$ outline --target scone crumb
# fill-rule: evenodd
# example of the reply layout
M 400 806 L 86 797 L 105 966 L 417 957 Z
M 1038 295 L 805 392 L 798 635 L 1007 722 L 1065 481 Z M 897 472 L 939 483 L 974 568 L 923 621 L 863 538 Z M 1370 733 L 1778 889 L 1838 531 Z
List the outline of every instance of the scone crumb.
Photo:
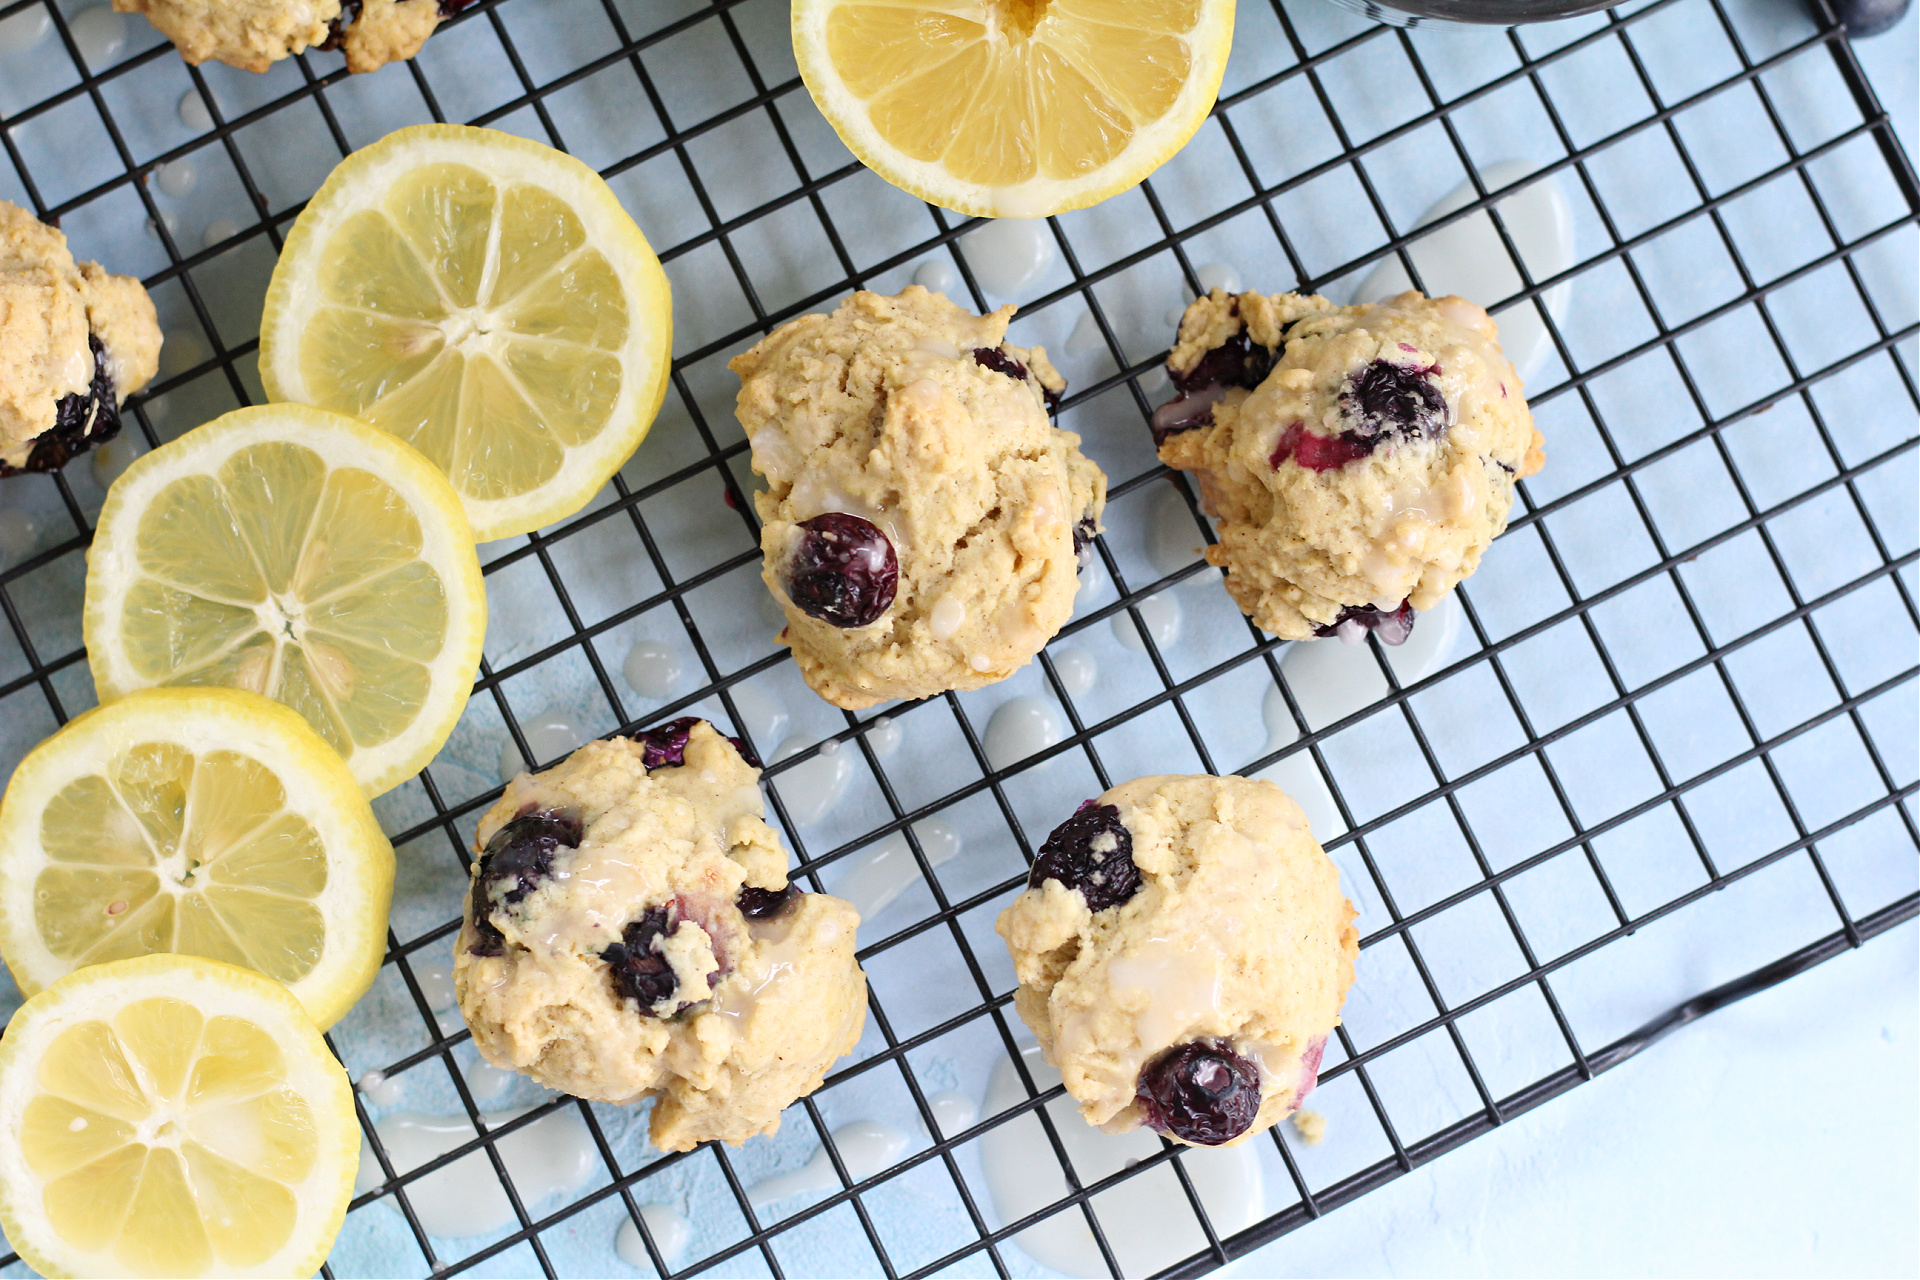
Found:
M 1298 1110 L 1290 1117 L 1292 1124 L 1303 1142 L 1309 1146 L 1320 1146 L 1324 1140 L 1328 1123 L 1323 1114 L 1310 1110 Z

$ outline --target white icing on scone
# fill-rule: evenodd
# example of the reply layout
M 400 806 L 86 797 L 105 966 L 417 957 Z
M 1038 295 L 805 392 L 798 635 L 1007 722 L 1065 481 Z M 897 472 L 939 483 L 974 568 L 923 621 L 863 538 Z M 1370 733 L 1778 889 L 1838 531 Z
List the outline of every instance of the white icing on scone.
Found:
M 1089 802 L 1043 844 L 1028 886 L 997 920 L 1019 978 L 1016 1005 L 1088 1121 L 1115 1133 L 1147 1124 L 1174 1140 L 1197 1145 L 1233 1145 L 1294 1112 L 1314 1083 L 1322 1051 L 1354 976 L 1357 941 L 1353 909 L 1340 891 L 1337 871 L 1316 842 L 1299 807 L 1274 783 L 1237 777 L 1171 776 L 1137 778 Z M 1164 1105 L 1168 1088 L 1214 1088 L 1213 1114 L 1182 1113 Z
M 1349 618 L 1378 627 L 1403 606 L 1427 610 L 1477 568 L 1481 555 L 1506 526 L 1515 480 L 1538 471 L 1544 460 L 1517 374 L 1499 350 L 1496 326 L 1481 308 L 1458 297 L 1427 299 L 1412 291 L 1379 304 L 1340 308 L 1317 296 L 1230 294 L 1218 289 L 1189 305 L 1167 367 L 1181 394 L 1154 415 L 1161 460 L 1197 475 L 1208 512 L 1220 520 L 1219 543 L 1206 552 L 1210 562 L 1227 568 L 1226 586 L 1240 607 L 1264 630 L 1292 640 L 1325 633 Z M 1404 615 L 1389 640 L 1404 639 Z
M 576 1096 L 619 1103 L 654 1097 L 650 1140 L 661 1150 L 685 1150 L 710 1139 L 734 1143 L 778 1129 L 783 1108 L 817 1088 L 831 1064 L 854 1048 L 865 1020 L 865 979 L 854 957 L 857 914 L 844 900 L 787 889 L 785 852 L 764 820 L 756 768 L 706 722 L 676 722 L 641 738 L 591 742 L 544 774 L 520 774 L 479 824 L 475 865 L 454 962 L 460 1008 L 485 1059 Z

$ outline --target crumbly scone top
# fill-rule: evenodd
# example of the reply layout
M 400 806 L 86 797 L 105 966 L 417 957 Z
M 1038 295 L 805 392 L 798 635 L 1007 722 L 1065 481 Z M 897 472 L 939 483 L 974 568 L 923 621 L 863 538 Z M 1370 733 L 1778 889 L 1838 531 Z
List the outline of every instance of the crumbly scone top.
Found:
M 742 889 L 785 890 L 787 856 L 764 819 L 757 770 L 704 721 L 687 733 L 681 763 L 646 765 L 648 747 L 631 739 L 590 743 L 544 774 L 517 776 L 478 827 L 477 849 L 515 821 L 552 815 L 566 832 L 513 874 L 489 878 L 477 862 L 455 956 L 456 991 L 477 1045 L 488 1060 L 579 1096 L 623 1103 L 653 1096 L 652 1141 L 663 1150 L 682 1150 L 707 1140 L 738 1141 L 778 1127 L 780 1110 L 817 1086 L 827 1067 L 851 1048 L 864 1021 L 864 978 L 852 956 L 857 916 L 847 903 L 824 894 L 796 894 L 768 919 L 750 918 L 740 907 Z M 621 976 L 627 952 L 643 962 L 641 987 Z
M 769 489 L 755 498 L 763 526 L 764 577 L 789 619 L 784 634 L 811 686 L 839 706 L 857 709 L 887 698 L 914 698 L 992 683 L 1029 661 L 1070 615 L 1077 583 L 1076 526 L 1083 542 L 1095 532 L 1104 502 L 1105 476 L 1079 452 L 1079 438 L 1050 424 L 1044 398 L 1064 385 L 1041 349 L 1016 348 L 1004 342 L 1012 307 L 979 317 L 915 285 L 896 297 L 857 292 L 831 314 L 797 318 L 730 363 L 743 382 L 736 410 Z M 807 535 L 802 523 L 838 511 L 871 523 L 888 541 L 898 564 L 897 593 L 875 621 L 852 627 L 836 626 L 798 608 L 787 592 L 785 574 Z
M 1295 640 L 1336 622 L 1347 608 L 1430 608 L 1475 569 L 1488 544 L 1505 528 L 1515 480 L 1539 470 L 1544 457 L 1515 372 L 1498 348 L 1496 326 L 1481 308 L 1460 298 L 1428 299 L 1410 292 L 1378 304 L 1338 308 L 1319 296 L 1215 292 L 1189 306 L 1168 365 L 1177 382 L 1194 377 L 1210 354 L 1229 342 L 1254 343 L 1272 363 L 1268 370 L 1254 351 L 1257 384 L 1213 388 L 1185 416 L 1173 405 L 1159 415 L 1162 460 L 1197 475 L 1210 512 L 1221 521 L 1220 544 L 1208 551 L 1211 562 L 1229 567 L 1228 590 L 1263 629 Z M 1414 423 L 1410 431 L 1382 430 L 1365 404 L 1386 405 Z
M 1129 836 L 1140 885 L 1124 901 L 1094 911 L 1083 892 L 1051 877 L 1022 892 L 995 925 L 1008 944 L 1020 985 L 1016 1004 L 1090 1122 L 1120 1132 L 1143 1122 L 1137 1095 L 1143 1068 L 1170 1048 L 1197 1041 L 1224 1043 L 1262 1067 L 1258 1116 L 1237 1141 L 1284 1118 L 1304 1094 L 1353 978 L 1357 946 L 1353 909 L 1339 890 L 1338 872 L 1314 840 L 1299 807 L 1276 784 L 1237 777 L 1150 776 L 1115 787 L 1092 803 L 1113 806 Z

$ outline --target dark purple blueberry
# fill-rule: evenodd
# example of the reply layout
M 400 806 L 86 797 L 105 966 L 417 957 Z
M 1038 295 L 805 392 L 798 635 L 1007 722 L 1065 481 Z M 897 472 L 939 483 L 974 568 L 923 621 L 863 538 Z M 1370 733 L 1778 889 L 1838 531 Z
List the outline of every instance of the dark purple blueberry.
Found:
M 847 513 L 830 512 L 799 523 L 803 538 L 786 568 L 785 585 L 789 597 L 802 612 L 837 627 L 852 628 L 869 625 L 884 615 L 895 599 L 898 585 L 898 564 L 893 545 L 871 521 Z
M 1021 381 L 1028 381 L 1031 377 L 1029 370 L 1024 364 L 1008 355 L 999 348 L 973 348 L 973 359 L 983 367 Z M 1058 407 L 1062 394 L 1035 381 L 1042 394 L 1045 407 L 1050 411 Z
M 1009 356 L 998 348 L 979 347 L 972 350 L 973 357 L 976 363 L 987 369 L 1024 382 L 1030 376 L 1025 365 Z
M 1214 405 L 1225 396 L 1228 387 L 1216 384 L 1190 392 L 1181 392 L 1172 400 L 1158 407 L 1150 418 L 1150 428 L 1157 447 L 1173 434 L 1212 425 Z
M 1139 872 L 1131 856 L 1132 842 L 1130 833 L 1120 820 L 1117 806 L 1087 803 L 1049 835 L 1042 845 L 1030 871 L 1028 886 L 1036 889 L 1049 878 L 1081 893 L 1090 910 L 1097 912 L 1129 901 L 1142 885 Z
M 1256 1064 L 1219 1041 L 1202 1040 L 1176 1046 L 1149 1063 L 1141 1072 L 1136 1095 L 1149 1127 L 1194 1145 L 1215 1146 L 1232 1140 L 1247 1131 L 1259 1111 L 1261 1100 L 1260 1070 Z
M 1376 359 L 1351 376 L 1339 399 L 1344 417 L 1352 424 L 1343 435 L 1370 451 L 1380 444 L 1439 438 L 1447 429 L 1448 407 L 1444 396 L 1432 380 L 1439 367 L 1412 367 Z
M 1213 407 L 1230 388 L 1255 389 L 1269 375 L 1275 359 L 1274 352 L 1252 340 L 1244 328 L 1220 345 L 1208 351 L 1185 374 L 1167 370 L 1178 392 L 1175 398 L 1154 411 L 1150 426 L 1157 446 L 1171 434 L 1212 424 Z
M 774 918 L 784 913 L 804 893 L 797 884 L 789 883 L 783 890 L 768 890 L 746 885 L 736 895 L 736 905 L 745 917 L 751 920 L 765 920 Z
M 1085 568 L 1092 560 L 1091 543 L 1098 533 L 1097 523 L 1092 515 L 1082 516 L 1073 529 L 1073 550 L 1078 568 Z
M 121 427 L 115 388 L 105 348 L 98 338 L 89 334 L 89 345 L 94 361 L 94 374 L 87 392 L 65 395 L 56 404 L 56 424 L 35 438 L 27 459 L 16 468 L 0 460 L 0 477 L 27 473 L 57 471 L 74 457 L 117 436 Z
M 642 1013 L 653 1015 L 653 1006 L 672 997 L 680 983 L 662 949 L 662 941 L 678 928 L 680 921 L 672 907 L 663 905 L 651 908 L 625 926 L 621 942 L 610 944 L 599 954 L 609 967 L 611 978 L 617 991 L 638 1002 Z
M 498 828 L 481 853 L 472 896 L 472 920 L 479 939 L 471 949 L 478 955 L 499 955 L 504 947 L 504 936 L 491 919 L 492 911 L 517 904 L 551 875 L 553 863 L 558 851 L 578 847 L 584 830 L 577 814 L 562 810 L 525 812 Z
M 693 727 L 703 721 L 698 717 L 683 717 L 634 734 L 634 739 L 643 746 L 643 763 L 648 770 L 682 766 L 684 762 L 684 755 Z M 758 768 L 760 764 L 741 739 L 727 735 L 727 740 L 750 766 Z
M 1185 374 L 1169 371 L 1169 375 L 1180 392 L 1192 392 L 1215 386 L 1254 389 L 1269 375 L 1275 358 L 1271 350 L 1256 342 L 1244 329 L 1205 353 Z
M 1363 631 L 1374 631 L 1383 644 L 1394 646 L 1404 643 L 1414 629 L 1416 614 L 1409 601 L 1404 600 L 1396 610 L 1385 610 L 1366 605 L 1343 607 L 1332 624 L 1322 624 L 1314 626 L 1314 636 L 1322 638 L 1338 636 L 1344 641 L 1356 643 L 1363 638 Z

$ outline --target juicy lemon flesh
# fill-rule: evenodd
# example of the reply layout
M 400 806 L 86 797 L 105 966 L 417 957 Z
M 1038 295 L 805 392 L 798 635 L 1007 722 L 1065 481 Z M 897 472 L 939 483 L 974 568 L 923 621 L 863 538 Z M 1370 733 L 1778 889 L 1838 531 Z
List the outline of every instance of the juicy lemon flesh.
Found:
M 35 924 L 50 953 L 76 968 L 156 951 L 191 954 L 246 967 L 290 985 L 306 977 L 320 960 L 328 931 L 316 901 L 328 883 L 327 855 L 319 835 L 303 816 L 287 811 L 285 787 L 270 768 L 235 750 L 211 750 L 197 755 L 176 743 L 148 742 L 127 747 L 101 772 L 79 776 L 54 795 L 41 814 L 40 837 L 48 862 L 35 879 Z
M 1007 188 L 1039 178 L 1062 180 L 1080 177 L 1114 161 L 1141 130 L 1166 115 L 1180 95 L 1195 61 L 1186 37 L 1202 20 L 1203 0 L 975 0 L 936 11 L 917 4 L 845 3 L 827 18 L 826 47 L 835 71 L 850 91 L 863 101 L 876 130 L 912 160 L 940 164 L 962 182 Z
M 215 473 L 186 475 L 161 488 L 139 517 L 136 570 L 126 592 L 120 626 L 126 659 L 141 681 L 166 685 L 224 685 L 262 693 L 294 708 L 343 757 L 390 740 L 414 723 L 430 691 L 432 663 L 445 646 L 450 608 L 440 575 L 420 558 L 424 542 L 419 520 L 396 489 L 366 469 L 328 466 L 316 451 L 290 442 L 271 440 L 236 451 Z
M 129 1003 L 107 1019 L 81 1021 L 54 1038 L 37 1065 L 38 1092 L 26 1104 L 18 1140 L 21 1153 L 38 1180 L 47 1223 L 70 1246 L 89 1253 L 108 1253 L 132 1275 L 203 1276 L 217 1264 L 230 1269 L 259 1266 L 285 1246 L 300 1220 L 296 1189 L 313 1169 L 321 1145 L 316 1118 L 308 1103 L 287 1085 L 286 1060 L 271 1034 L 253 1022 L 231 1015 L 208 1016 L 184 1001 L 160 996 Z
M 311 403 L 369 422 L 407 441 L 439 466 L 463 497 L 496 500 L 530 492 L 558 476 L 568 451 L 591 440 L 608 424 L 620 397 L 629 320 L 625 290 L 611 263 L 588 239 L 580 217 L 556 196 L 532 184 L 498 180 L 466 164 L 443 162 L 412 169 L 386 193 L 381 205 L 351 214 L 332 233 L 320 255 L 319 304 L 299 339 L 298 358 Z

